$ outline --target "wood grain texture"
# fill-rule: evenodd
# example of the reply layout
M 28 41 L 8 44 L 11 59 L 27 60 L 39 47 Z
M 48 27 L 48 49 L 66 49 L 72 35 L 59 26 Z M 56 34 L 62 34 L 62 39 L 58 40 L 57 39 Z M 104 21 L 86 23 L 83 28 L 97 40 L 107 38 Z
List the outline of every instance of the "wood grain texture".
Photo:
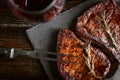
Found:
M 0 0 L 0 2 L 3 4 L 0 4 L 0 47 L 11 47 L 23 49 L 27 50 L 31 50 L 33 49 L 31 44 L 28 39 L 26 35 L 25 30 L 35 25 L 36 24 L 30 23 L 28 23 L 20 19 L 12 14 L 7 4 L 6 0 Z M 39 64 L 39 61 L 26 56 L 21 56 L 14 58 L 16 59 L 10 60 L 10 59 L 5 57 L 4 55 L 0 55 L 0 80 L 4 78 L 12 78 L 12 80 L 18 80 L 18 77 L 21 80 L 26 77 L 26 79 L 24 80 L 33 80 L 34 77 L 34 80 L 40 80 L 42 78 L 43 78 L 42 80 L 48 79 L 47 78 L 46 76 L 46 79 L 44 74 L 43 76 L 42 70 L 43 72 L 41 64 Z M 84 1 L 82 0 L 66 0 L 66 1 L 63 11 L 64 11 Z M 36 76 L 36 79 L 35 78 Z

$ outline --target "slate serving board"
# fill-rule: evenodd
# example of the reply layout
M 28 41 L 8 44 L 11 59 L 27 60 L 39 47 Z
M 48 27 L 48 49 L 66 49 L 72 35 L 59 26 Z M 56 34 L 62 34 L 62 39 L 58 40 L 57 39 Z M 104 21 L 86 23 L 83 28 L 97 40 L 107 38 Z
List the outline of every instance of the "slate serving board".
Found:
M 56 43 L 57 39 L 58 31 L 63 28 L 68 28 L 74 30 L 75 24 L 76 26 L 77 17 L 81 15 L 85 11 L 89 9 L 89 8 L 102 1 L 105 1 L 103 0 L 89 0 L 76 6 L 72 8 L 71 9 L 66 11 L 59 15 L 51 21 L 50 21 L 46 23 L 42 23 L 35 26 L 31 28 L 26 31 L 28 37 L 32 44 L 34 48 L 35 49 L 39 49 L 41 50 L 55 52 L 56 50 Z M 59 74 L 57 67 L 56 62 L 45 61 L 41 60 L 40 62 L 41 62 L 49 78 L 49 80 L 61 80 L 61 76 Z M 112 78 L 106 80 L 120 80 L 120 76 L 117 75 L 120 75 L 120 69 L 118 69 L 116 73 Z M 120 0 L 117 0 L 119 5 L 120 5 Z

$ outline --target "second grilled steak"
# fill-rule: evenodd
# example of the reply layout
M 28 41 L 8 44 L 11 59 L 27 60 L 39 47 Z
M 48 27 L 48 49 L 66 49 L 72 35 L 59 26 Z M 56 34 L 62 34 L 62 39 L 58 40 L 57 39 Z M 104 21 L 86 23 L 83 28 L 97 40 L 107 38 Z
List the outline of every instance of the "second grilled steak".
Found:
M 102 78 L 109 72 L 110 66 L 110 62 L 109 60 L 104 54 L 101 50 L 95 47 L 90 45 L 90 42 L 86 42 L 86 43 L 78 39 L 75 34 L 71 31 L 66 29 L 62 30 L 61 29 L 58 35 L 57 48 L 57 52 L 60 54 L 64 53 L 65 54 L 76 56 L 77 57 L 60 57 L 61 60 L 68 60 L 74 63 L 64 63 L 58 62 L 58 66 L 60 73 L 65 79 L 66 80 L 98 80 L 102 79 L 99 77 L 103 77 Z
M 78 19 L 76 30 L 76 33 L 78 37 L 84 39 L 84 38 L 89 39 L 91 39 L 92 42 L 96 44 L 103 49 L 104 49 L 105 53 L 107 53 L 107 55 L 109 58 L 113 58 L 115 57 L 120 63 L 120 10 L 118 6 L 115 1 L 116 0 L 107 0 L 104 2 L 100 3 L 95 6 L 91 8 L 87 11 L 81 16 Z

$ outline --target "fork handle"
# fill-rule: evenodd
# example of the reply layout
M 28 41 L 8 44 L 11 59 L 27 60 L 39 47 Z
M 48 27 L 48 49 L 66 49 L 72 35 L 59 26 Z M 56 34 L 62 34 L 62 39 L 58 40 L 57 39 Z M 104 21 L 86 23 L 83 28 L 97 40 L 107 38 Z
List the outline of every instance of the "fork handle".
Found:
M 11 52 L 12 48 L 0 48 L 0 54 L 4 54 L 8 57 L 9 57 Z

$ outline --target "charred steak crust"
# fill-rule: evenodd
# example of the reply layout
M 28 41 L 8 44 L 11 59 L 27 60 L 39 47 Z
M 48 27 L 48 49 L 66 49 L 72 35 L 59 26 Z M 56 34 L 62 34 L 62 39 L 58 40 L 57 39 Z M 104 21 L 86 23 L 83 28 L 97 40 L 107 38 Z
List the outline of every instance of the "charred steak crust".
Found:
M 75 34 L 71 31 L 67 29 L 63 29 L 62 31 L 61 29 L 58 35 L 57 46 L 57 50 L 58 54 L 63 54 L 61 53 L 73 55 L 76 56 L 80 57 L 78 58 L 73 58 L 67 57 L 63 56 L 65 57 L 60 57 L 60 59 L 65 60 L 72 60 L 70 61 L 75 62 L 78 64 L 68 63 L 64 63 L 58 62 L 58 68 L 60 72 L 60 73 L 65 79 L 66 80 L 99 80 L 101 79 L 97 78 L 88 72 L 90 72 L 90 71 L 86 65 L 85 62 L 86 61 L 84 56 L 82 55 L 86 55 L 86 53 L 85 49 L 84 49 L 86 45 L 85 46 L 85 42 L 82 41 L 77 38 Z M 95 47 L 91 46 L 90 49 L 91 47 L 91 58 L 95 57 L 94 58 L 94 65 L 95 69 L 94 70 L 96 75 L 99 76 L 104 76 L 109 72 L 110 66 L 110 62 L 109 60 L 104 54 L 101 50 Z
M 99 46 L 105 53 L 110 59 L 111 60 L 115 57 L 120 63 L 120 10 L 115 1 L 116 0 L 108 0 L 104 2 L 98 4 L 86 11 L 83 15 L 78 18 L 77 25 L 75 30 L 76 34 L 79 38 L 84 39 L 82 40 L 90 39 L 92 42 L 93 43 Z

